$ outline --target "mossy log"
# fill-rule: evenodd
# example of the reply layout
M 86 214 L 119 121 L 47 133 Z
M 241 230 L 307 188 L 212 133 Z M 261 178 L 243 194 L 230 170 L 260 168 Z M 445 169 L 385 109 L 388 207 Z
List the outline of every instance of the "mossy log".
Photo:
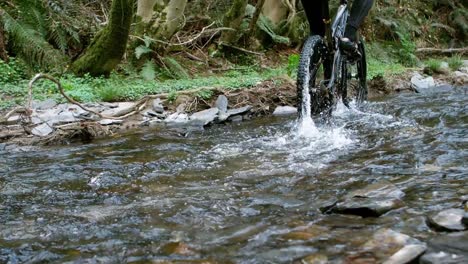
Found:
M 97 34 L 90 45 L 82 56 L 71 65 L 71 70 L 77 74 L 81 75 L 88 73 L 93 76 L 109 75 L 111 71 L 115 69 L 120 62 L 125 52 L 131 24 L 133 18 L 134 0 L 113 0 L 111 8 L 109 23 L 104 29 Z

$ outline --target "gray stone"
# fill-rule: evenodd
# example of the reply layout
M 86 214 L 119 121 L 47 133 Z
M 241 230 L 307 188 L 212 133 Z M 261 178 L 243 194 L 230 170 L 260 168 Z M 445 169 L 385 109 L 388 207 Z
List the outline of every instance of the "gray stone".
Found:
M 14 115 L 10 117 L 7 120 L 6 125 L 12 125 L 20 123 L 21 119 L 21 116 L 19 115 Z
M 427 89 L 436 85 L 434 80 L 433 77 L 425 77 L 418 73 L 416 73 L 411 79 L 411 83 L 412 87 L 418 90 L 422 90 Z
M 378 258 L 375 263 L 396 264 L 410 263 L 415 260 L 425 252 L 427 248 L 426 244 L 405 234 L 400 233 L 393 230 L 384 228 L 379 230 L 373 235 L 371 239 L 362 246 L 360 251 L 365 258 L 367 252 L 371 252 Z M 359 264 L 359 261 L 355 262 Z
M 117 107 L 112 108 L 101 112 L 101 114 L 106 116 L 117 117 L 125 115 L 133 111 L 135 106 L 135 103 L 131 102 L 122 102 L 120 103 L 116 103 Z
M 228 119 L 232 122 L 236 122 L 234 123 L 238 122 L 242 122 L 243 118 L 241 115 L 235 115 L 237 116 L 233 116 Z
M 165 120 L 166 123 L 187 123 L 189 120 L 189 118 L 187 114 L 183 113 L 177 113 L 177 112 L 168 116 Z
M 7 145 L 5 144 L 7 143 L 0 143 L 0 149 L 1 151 L 5 150 Z
M 32 104 L 32 108 L 38 110 L 45 110 L 53 108 L 53 107 L 57 106 L 57 102 L 56 104 L 55 100 L 49 98 L 44 101 L 33 101 Z
M 441 235 L 432 239 L 428 243 L 428 251 L 420 259 L 419 263 L 424 264 L 449 264 L 468 263 L 468 232 L 456 232 L 454 233 L 449 233 L 445 235 Z
M 47 124 L 42 124 L 38 126 L 37 126 L 31 130 L 32 134 L 40 137 L 44 137 L 50 135 L 54 130 Z
M 228 114 L 231 116 L 244 114 L 248 112 L 252 109 L 252 106 L 248 105 L 249 106 L 246 106 L 239 108 L 228 110 L 227 113 Z
M 388 259 L 382 264 L 403 264 L 410 263 L 415 260 L 423 254 L 427 250 L 427 246 L 425 245 L 421 245 L 413 244 L 411 245 L 407 245 L 394 254 Z
M 365 188 L 355 191 L 346 196 L 333 207 L 331 208 L 331 212 L 345 214 L 358 215 L 364 217 L 377 217 L 388 212 L 388 211 L 399 208 L 404 205 L 401 199 L 404 195 L 404 193 L 391 183 L 387 182 L 380 182 L 375 184 L 370 185 Z
M 250 106 L 246 106 L 239 108 L 235 109 L 227 110 L 227 112 L 220 112 L 218 115 L 218 120 L 219 122 L 223 122 L 229 119 L 230 120 L 232 121 L 233 118 L 231 117 L 243 114 L 251 110 L 253 108 Z M 236 118 L 236 120 L 239 120 L 239 118 Z M 242 121 L 242 118 L 241 119 Z
M 449 209 L 440 212 L 428 218 L 428 224 L 438 230 L 447 231 L 461 231 L 466 230 L 466 226 L 461 222 L 466 212 L 462 209 Z
M 187 105 L 186 103 L 182 103 L 178 105 L 176 109 L 176 112 L 179 113 L 185 113 L 185 108 L 186 110 Z
M 103 119 L 99 121 L 99 124 L 106 126 L 107 125 L 118 125 L 123 123 L 123 120 L 111 119 Z
M 164 106 L 163 106 L 160 98 L 155 98 L 157 99 L 154 99 L 152 104 L 153 110 L 157 113 L 161 114 L 164 113 Z
M 223 113 L 227 112 L 228 106 L 228 100 L 226 96 L 224 95 L 219 95 L 215 103 L 215 107 L 217 107 L 221 113 Z
M 217 108 L 211 108 L 193 114 L 190 116 L 190 120 L 196 121 L 200 123 L 202 125 L 206 125 L 213 122 L 217 117 L 219 112 L 219 109 Z
M 297 114 L 297 108 L 289 106 L 279 106 L 274 110 L 273 115 L 275 116 L 279 116 L 292 115 Z

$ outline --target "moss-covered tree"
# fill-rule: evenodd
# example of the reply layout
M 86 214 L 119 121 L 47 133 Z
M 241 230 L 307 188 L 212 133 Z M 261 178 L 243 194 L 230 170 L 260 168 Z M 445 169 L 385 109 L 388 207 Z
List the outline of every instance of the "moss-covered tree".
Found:
M 224 31 L 221 37 L 221 41 L 225 43 L 234 43 L 241 37 L 241 33 L 239 31 L 243 19 L 245 15 L 246 9 L 248 2 L 247 0 L 234 0 L 233 4 L 232 4 L 230 9 L 226 15 L 223 21 L 224 26 L 235 30 Z
M 85 50 L 84 54 L 77 59 L 71 66 L 71 70 L 79 75 L 87 73 L 93 76 L 108 75 L 112 72 L 120 62 L 125 52 L 129 35 L 131 22 L 133 18 L 134 0 L 113 0 L 112 2 L 110 18 L 108 25 L 95 36 L 89 47 Z

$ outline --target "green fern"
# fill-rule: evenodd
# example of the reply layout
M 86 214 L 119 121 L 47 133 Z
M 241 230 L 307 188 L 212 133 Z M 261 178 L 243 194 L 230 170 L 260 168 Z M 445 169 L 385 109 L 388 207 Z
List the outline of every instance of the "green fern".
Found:
M 38 66 L 44 69 L 50 69 L 59 66 L 63 66 L 67 61 L 66 57 L 57 50 L 44 39 L 39 32 L 27 26 L 20 23 L 12 17 L 4 10 L 0 9 L 0 21 L 3 25 L 5 30 L 8 35 L 14 51 L 27 63 L 32 67 Z
M 153 62 L 153 61 L 150 60 L 146 62 L 142 68 L 140 74 L 143 79 L 150 81 L 150 80 L 154 80 L 156 77 L 156 73 L 155 66 Z

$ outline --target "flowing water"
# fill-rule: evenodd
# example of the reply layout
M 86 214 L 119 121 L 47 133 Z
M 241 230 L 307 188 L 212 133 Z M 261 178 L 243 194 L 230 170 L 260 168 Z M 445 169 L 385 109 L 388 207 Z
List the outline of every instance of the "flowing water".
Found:
M 357 251 L 378 228 L 388 227 L 425 241 L 435 234 L 425 224 L 425 215 L 441 209 L 459 206 L 461 196 L 468 194 L 467 175 L 468 116 L 466 88 L 445 88 L 427 90 L 421 94 L 403 94 L 370 103 L 360 110 L 340 108 L 335 112 L 332 125 L 319 125 L 306 136 L 296 135 L 294 118 L 263 118 L 236 124 L 216 126 L 206 130 L 188 132 L 160 130 L 148 130 L 87 144 L 24 150 L 19 149 L 0 152 L 0 263 L 128 263 L 142 263 L 168 260 L 178 263 L 285 263 L 317 252 L 327 256 L 332 263 L 340 263 L 347 255 Z M 367 218 L 321 213 L 318 208 L 351 191 L 381 180 L 389 181 L 405 192 L 404 207 L 377 218 Z

